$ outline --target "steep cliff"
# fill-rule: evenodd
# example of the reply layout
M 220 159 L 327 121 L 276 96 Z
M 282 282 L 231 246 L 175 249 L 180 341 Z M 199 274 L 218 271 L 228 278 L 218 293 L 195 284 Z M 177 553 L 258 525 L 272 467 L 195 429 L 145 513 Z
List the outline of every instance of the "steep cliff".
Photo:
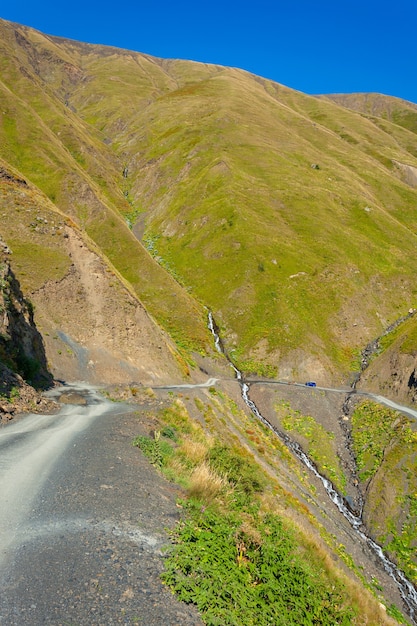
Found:
M 52 376 L 48 369 L 43 342 L 34 322 L 32 305 L 24 296 L 10 264 L 9 257 L 11 251 L 4 242 L 0 239 L 0 421 L 10 419 L 13 415 L 19 412 L 39 409 L 44 410 L 48 408 L 49 401 L 41 397 L 39 391 L 46 388 L 52 384 Z
M 413 406 L 417 399 L 417 319 L 413 308 L 400 325 L 371 344 L 374 351 L 365 370 L 361 373 L 359 387 L 376 393 L 380 393 L 398 402 Z

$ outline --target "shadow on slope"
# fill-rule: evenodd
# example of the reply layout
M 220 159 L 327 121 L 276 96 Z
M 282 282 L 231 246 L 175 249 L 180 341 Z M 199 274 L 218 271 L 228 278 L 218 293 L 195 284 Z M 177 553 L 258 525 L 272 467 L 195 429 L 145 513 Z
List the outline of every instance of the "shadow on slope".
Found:
M 0 323 L 0 361 L 12 371 L 19 374 L 27 382 L 37 390 L 45 389 L 51 386 L 53 378 L 49 371 L 42 337 L 37 328 L 33 318 L 33 307 L 29 300 L 25 299 L 18 282 L 7 260 L 3 259 L 0 266 L 0 309 L 2 316 Z M 11 377 L 3 377 L 0 373 L 0 393 L 9 398 L 12 391 Z

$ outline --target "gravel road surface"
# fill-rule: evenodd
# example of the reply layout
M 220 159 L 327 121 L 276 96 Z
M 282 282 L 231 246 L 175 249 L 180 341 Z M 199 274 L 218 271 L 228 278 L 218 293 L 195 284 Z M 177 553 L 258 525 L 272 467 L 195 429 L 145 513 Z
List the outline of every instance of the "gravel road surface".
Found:
M 126 405 L 111 403 L 98 396 L 94 390 L 77 387 L 73 390 L 87 398 L 87 406 L 67 404 L 58 414 L 52 416 L 30 415 L 0 429 L 0 626 L 107 626 L 121 624 L 197 626 L 203 624 L 194 608 L 180 603 L 159 580 L 163 565 L 163 550 L 168 541 L 165 529 L 173 526 L 180 516 L 176 501 L 179 492 L 158 475 L 131 442 L 136 435 L 143 433 L 140 417 Z

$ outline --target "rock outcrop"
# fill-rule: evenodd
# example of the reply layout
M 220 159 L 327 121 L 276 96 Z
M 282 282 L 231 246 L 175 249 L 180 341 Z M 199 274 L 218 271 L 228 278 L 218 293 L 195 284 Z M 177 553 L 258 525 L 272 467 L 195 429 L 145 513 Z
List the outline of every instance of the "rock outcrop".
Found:
M 9 257 L 11 251 L 0 239 L 0 419 L 5 422 L 17 413 L 26 411 L 47 410 L 51 404 L 48 400 L 41 398 L 39 391 L 48 387 L 52 384 L 52 377 L 48 370 L 42 338 L 34 323 L 32 306 L 24 296 L 11 268 Z
M 36 388 L 41 389 L 47 388 L 52 383 L 52 377 L 48 371 L 45 353 L 42 338 L 36 327 L 33 317 L 33 308 L 29 300 L 24 297 L 19 284 L 12 270 L 9 259 L 10 252 L 5 244 L 0 239 L 0 247 L 4 252 L 0 256 L 0 359 L 8 367 L 19 374 L 29 383 Z

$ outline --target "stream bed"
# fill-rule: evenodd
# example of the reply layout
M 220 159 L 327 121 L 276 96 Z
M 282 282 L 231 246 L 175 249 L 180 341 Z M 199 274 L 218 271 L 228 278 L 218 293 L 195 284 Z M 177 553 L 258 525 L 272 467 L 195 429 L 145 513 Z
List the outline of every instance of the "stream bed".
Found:
M 345 498 L 337 491 L 332 483 L 318 471 L 315 465 L 298 443 L 294 441 L 286 434 L 282 432 L 267 420 L 261 413 L 256 405 L 250 397 L 250 386 L 244 379 L 242 374 L 231 361 L 224 349 L 211 312 L 208 313 L 208 327 L 212 334 L 214 339 L 216 350 L 225 356 L 233 369 L 241 388 L 242 399 L 257 419 L 276 435 L 302 464 L 320 480 L 330 500 L 337 508 L 357 534 L 361 541 L 365 542 L 376 556 L 386 572 L 395 582 L 399 590 L 404 603 L 408 610 L 408 618 L 417 626 L 417 591 L 414 586 L 405 575 L 385 554 L 380 546 L 367 535 L 361 514 L 356 514 L 352 512 Z

